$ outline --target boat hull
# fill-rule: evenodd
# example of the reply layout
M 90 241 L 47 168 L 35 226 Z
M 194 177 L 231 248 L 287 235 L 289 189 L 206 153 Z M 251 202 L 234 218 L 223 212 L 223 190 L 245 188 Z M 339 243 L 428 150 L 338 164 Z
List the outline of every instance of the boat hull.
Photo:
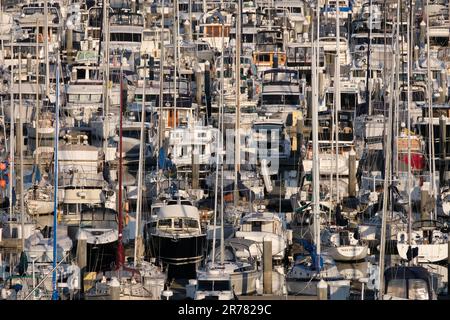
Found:
M 37 200 L 27 200 L 27 204 L 26 205 L 28 214 L 33 215 L 40 215 L 53 214 L 54 209 L 54 205 L 53 201 Z
M 257 289 L 256 284 L 257 280 L 260 276 L 260 272 L 257 270 L 251 270 L 253 271 L 242 272 L 238 272 L 231 274 L 231 278 L 232 286 L 236 295 L 247 295 L 255 293 Z
M 162 261 L 163 263 L 173 265 L 179 265 L 196 263 L 201 261 L 205 257 L 206 239 L 206 234 L 197 235 L 188 237 L 183 237 L 177 238 L 169 236 L 164 236 L 152 234 L 147 244 L 149 250 L 150 256 Z
M 118 241 L 108 243 L 100 244 L 92 244 L 88 243 L 86 244 L 87 254 L 87 267 L 88 271 L 95 272 L 106 271 L 111 270 L 113 264 L 116 263 L 117 258 L 118 246 Z
M 415 245 L 411 245 L 412 248 L 418 248 L 418 263 L 432 263 L 442 261 L 448 258 L 448 243 L 441 243 L 439 244 L 431 244 Z M 407 253 L 409 245 L 405 243 L 397 243 L 397 248 L 399 256 L 403 259 L 407 261 Z
M 362 246 L 356 245 L 358 246 L 345 246 L 333 247 L 328 250 L 332 258 L 336 261 L 357 261 L 362 260 L 366 258 L 368 254 L 368 246 L 364 245 Z
M 317 296 L 317 286 L 320 280 L 315 278 L 311 280 L 312 279 L 286 279 L 286 283 L 288 294 L 291 295 Z M 327 284 L 329 287 L 329 291 L 330 295 L 334 297 L 334 300 L 345 300 L 349 298 L 350 292 L 350 280 L 334 279 L 326 279 Z

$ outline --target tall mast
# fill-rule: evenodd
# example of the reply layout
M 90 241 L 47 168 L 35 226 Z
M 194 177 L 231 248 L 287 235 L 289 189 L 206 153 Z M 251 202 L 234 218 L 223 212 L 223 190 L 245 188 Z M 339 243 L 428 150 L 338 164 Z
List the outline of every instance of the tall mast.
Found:
M 218 117 L 218 133 L 221 135 L 217 137 L 216 162 L 215 191 L 214 206 L 214 227 L 213 231 L 212 262 L 213 266 L 215 262 L 216 232 L 216 222 L 218 210 L 218 190 L 219 162 L 220 160 L 221 176 L 221 195 L 220 199 L 221 217 L 220 249 L 220 262 L 223 266 L 224 262 L 224 229 L 223 222 L 224 224 L 223 215 L 223 161 L 219 155 L 222 155 L 223 141 L 223 95 L 224 73 L 224 24 L 222 21 L 222 34 L 221 32 L 222 39 L 221 62 L 221 76 L 220 95 Z
M 23 181 L 24 177 L 23 152 L 23 124 L 21 115 L 22 105 L 22 96 L 21 89 L 22 80 L 21 82 L 22 74 L 22 47 L 20 47 L 19 58 L 19 99 L 18 126 L 16 135 L 20 138 L 18 149 L 19 153 L 20 163 L 20 211 L 22 236 L 21 239 L 22 244 L 22 248 L 25 248 L 24 227 L 24 185 Z
M 220 187 L 221 195 L 220 199 L 221 217 L 221 241 L 220 245 L 221 259 L 221 264 L 224 265 L 224 219 L 223 215 L 224 211 L 224 203 L 223 182 L 224 176 L 223 159 L 224 143 L 223 139 L 224 129 L 224 71 L 224 51 L 225 53 L 224 44 L 224 24 L 222 24 L 222 42 L 221 65 L 221 71 L 220 98 L 219 121 L 219 126 L 218 126 L 220 138 L 218 137 L 221 141 L 221 148 L 215 152 L 221 153 L 220 161 L 221 173 L 221 189 Z
M 236 63 L 235 67 L 236 89 L 236 106 L 235 137 L 235 164 L 234 169 L 235 173 L 234 190 L 234 203 L 237 204 L 239 191 L 238 188 L 238 175 L 240 171 L 240 81 L 241 79 L 240 74 L 241 40 L 241 10 L 242 0 L 237 0 L 237 9 L 236 24 L 235 28 L 236 32 Z
M 38 150 L 39 144 L 39 126 L 40 100 L 39 93 L 40 95 L 39 72 L 39 64 L 40 66 L 39 59 L 39 46 L 38 41 L 39 27 L 38 18 L 36 21 L 36 33 L 35 31 L 36 40 L 35 45 L 36 43 L 36 113 L 35 117 L 36 121 L 35 128 L 35 148 L 36 152 L 35 159 L 35 165 L 38 166 L 39 164 L 39 154 Z M 34 182 L 37 174 L 34 174 L 33 178 Z
M 108 117 L 109 111 L 109 74 L 110 70 L 109 57 L 109 36 L 110 38 L 109 31 L 109 19 L 108 0 L 103 0 L 103 39 L 104 43 L 103 62 L 104 69 L 103 80 L 104 86 L 103 84 L 104 117 L 106 132 L 109 132 L 109 121 Z M 104 141 L 104 149 L 106 152 L 107 142 L 107 138 Z
M 178 28 L 179 24 L 178 15 L 178 1 L 174 0 L 174 5 L 173 28 L 173 47 L 174 53 L 173 51 L 174 59 L 174 69 L 173 82 L 174 86 L 173 91 L 174 89 L 173 96 L 173 128 L 175 129 L 177 125 L 177 82 L 178 60 Z
M 123 140 L 122 138 L 123 134 L 122 130 L 123 112 L 123 77 L 122 60 L 121 58 L 120 71 L 120 101 L 119 124 L 119 166 L 118 189 L 118 243 L 117 266 L 118 269 L 122 267 L 124 263 L 124 250 L 122 241 L 123 223 L 123 211 L 122 188 L 123 162 L 122 159 Z
M 53 223 L 53 264 L 52 285 L 53 291 L 52 296 L 52 300 L 58 300 L 57 281 L 57 274 L 56 270 L 57 260 L 57 236 L 58 214 L 58 160 L 59 138 L 59 124 L 60 94 L 60 90 L 59 57 L 59 53 L 57 57 L 56 68 L 56 94 L 55 117 L 55 133 L 54 140 L 55 138 L 54 146 L 55 150 L 54 151 L 54 200 Z
M 336 204 L 338 205 L 340 200 L 339 189 L 339 171 L 338 173 L 339 165 L 338 161 L 339 151 L 339 121 L 338 114 L 341 108 L 340 78 L 340 5 L 339 0 L 336 0 L 336 50 L 337 52 L 335 60 L 334 91 L 335 113 L 335 132 L 336 148 L 335 152 L 336 160 L 335 158 L 336 174 Z
M 429 4 L 428 0 L 426 0 L 426 36 L 426 44 L 427 48 L 426 52 L 427 56 L 427 96 L 429 120 L 429 140 L 430 164 L 430 170 L 431 192 L 434 198 L 437 194 L 435 190 L 435 174 L 436 170 L 435 165 L 434 134 L 434 127 L 432 119 L 432 98 L 431 91 L 432 93 L 431 82 L 432 78 L 431 74 L 430 65 L 430 51 L 429 27 L 429 13 L 428 9 Z M 434 206 L 434 218 L 437 218 L 436 206 Z
M 49 91 L 49 77 L 50 73 L 49 62 L 48 41 L 48 34 L 49 30 L 48 25 L 48 0 L 45 0 L 44 3 L 44 44 L 45 64 L 46 68 L 45 85 L 46 95 L 48 96 L 50 92 Z
M 142 201 L 143 177 L 144 169 L 143 171 L 144 153 L 144 145 L 146 142 L 144 136 L 145 110 L 145 90 L 147 70 L 147 56 L 145 53 L 144 58 L 144 75 L 142 93 L 141 119 L 140 138 L 140 143 L 138 171 L 138 180 L 136 216 L 135 225 L 136 223 L 135 232 L 134 260 L 134 266 L 136 266 L 139 258 L 137 249 L 138 242 L 140 245 L 140 230 L 139 226 L 142 212 Z
M 164 43 L 164 0 L 161 0 L 161 19 L 160 42 L 160 47 L 161 45 L 160 54 L 160 70 L 159 80 L 160 84 L 159 97 L 159 115 L 158 120 L 159 124 L 158 137 L 158 160 L 160 155 L 160 150 L 163 145 L 163 123 L 164 119 L 163 114 L 163 98 L 164 88 L 163 90 L 164 84 Z M 159 161 L 157 161 L 157 195 L 159 195 L 159 174 L 160 176 L 159 169 Z
M 318 42 L 319 38 L 319 18 L 320 12 L 319 1 L 314 3 L 313 13 L 316 17 L 316 26 L 314 26 L 314 17 L 312 20 L 312 34 L 311 38 L 312 44 L 312 137 L 313 159 L 312 177 L 313 179 L 313 195 L 314 239 L 317 249 L 318 261 L 320 261 L 321 246 L 320 241 L 320 180 L 318 163 L 319 163 L 318 127 L 318 97 L 319 99 L 318 90 L 318 50 L 319 46 Z M 316 27 L 316 35 L 314 35 L 314 27 Z M 316 267 L 317 268 L 321 265 L 318 263 Z
M 366 103 L 368 106 L 368 114 L 372 116 L 373 110 L 372 112 L 371 93 L 369 90 L 369 79 L 371 79 L 370 56 L 371 42 L 372 22 L 372 0 L 370 0 L 369 3 L 369 30 L 368 34 L 369 40 L 367 50 L 367 58 L 366 79 Z
M 401 5 L 400 0 L 397 0 L 396 26 L 396 37 L 395 68 L 395 77 L 394 108 L 393 132 L 393 136 L 398 136 L 399 125 L 398 125 L 400 116 L 399 114 L 400 96 L 400 92 L 399 88 L 400 84 L 400 52 L 404 53 L 403 52 L 404 39 L 402 39 L 401 46 L 399 40 L 402 34 L 400 28 L 400 24 L 402 24 L 401 13 Z M 393 144 L 392 154 L 393 153 L 392 159 L 391 170 L 394 175 L 398 170 L 398 146 L 395 144 Z
M 14 184 L 13 176 L 15 173 L 15 137 L 14 139 L 15 133 L 14 127 L 15 125 L 15 105 L 13 89 L 14 85 L 14 63 L 11 66 L 11 73 L 10 88 L 11 86 L 10 95 L 11 110 L 10 125 L 10 159 L 9 182 L 9 221 L 12 222 L 13 210 L 13 182 Z M 14 61 L 14 54 L 13 37 L 11 33 L 11 60 Z M 10 228 L 10 234 L 12 237 L 12 228 Z
M 408 244 L 411 245 L 412 243 L 412 218 L 413 220 L 412 214 L 411 191 L 411 144 L 410 127 L 411 125 L 410 120 L 411 114 L 410 116 L 411 93 L 411 78 L 412 68 L 411 49 L 414 47 L 412 42 L 413 40 L 411 27 L 412 19 L 412 11 L 413 13 L 412 1 L 410 0 L 409 3 L 409 7 L 407 29 L 408 44 L 407 55 L 407 120 L 407 154 L 408 158 L 407 175 L 407 183 L 408 205 Z

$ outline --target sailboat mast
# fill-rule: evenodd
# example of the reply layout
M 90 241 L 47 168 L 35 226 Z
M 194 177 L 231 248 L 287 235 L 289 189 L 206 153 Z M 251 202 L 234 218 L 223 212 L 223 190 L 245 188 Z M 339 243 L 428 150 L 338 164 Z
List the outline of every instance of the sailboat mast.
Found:
M 432 77 L 430 67 L 430 51 L 429 26 L 429 12 L 428 10 L 430 1 L 426 0 L 426 31 L 426 44 L 427 48 L 426 52 L 427 58 L 427 100 L 428 106 L 429 128 L 429 141 L 430 163 L 430 170 L 431 192 L 434 198 L 436 194 L 435 174 L 436 170 L 435 165 L 434 134 L 434 127 L 432 119 L 432 113 L 433 115 L 432 106 L 432 89 L 431 85 Z M 434 205 L 434 218 L 437 218 L 437 209 Z
M 371 98 L 371 94 L 369 84 L 369 79 L 371 79 L 370 57 L 371 44 L 372 44 L 371 40 L 372 24 L 372 0 L 370 0 L 369 3 L 369 27 L 368 34 L 369 40 L 368 38 L 367 57 L 366 79 L 366 103 L 368 107 L 368 114 L 371 115 L 373 114 L 372 107 Z
M 120 73 L 120 101 L 119 124 L 119 166 L 118 189 L 118 244 L 117 267 L 118 269 L 123 266 L 124 260 L 124 250 L 122 241 L 123 223 L 123 210 L 122 189 L 123 163 L 122 158 L 123 140 L 122 138 L 123 134 L 122 130 L 123 126 L 123 77 L 122 60 L 121 58 Z
M 24 227 L 24 185 L 23 181 L 24 177 L 23 152 L 23 124 L 21 115 L 22 105 L 22 92 L 21 88 L 22 82 L 21 80 L 22 76 L 22 49 L 20 46 L 19 59 L 19 103 L 18 122 L 17 135 L 20 139 L 19 143 L 18 148 L 20 163 L 20 207 L 21 229 L 21 235 L 22 248 L 25 248 Z
M 9 221 L 12 222 L 13 210 L 13 178 L 15 166 L 15 132 L 14 128 L 15 124 L 15 105 L 13 89 L 14 85 L 14 63 L 11 67 L 11 73 L 10 88 L 11 86 L 10 95 L 11 112 L 10 121 L 10 152 L 9 156 L 10 158 L 9 181 Z M 14 61 L 14 54 L 13 37 L 11 33 L 11 60 Z M 10 236 L 12 236 L 12 228 L 10 228 Z
M 140 257 L 138 257 L 138 242 L 140 245 L 140 225 L 139 227 L 142 211 L 142 202 L 143 176 L 144 172 L 143 168 L 144 156 L 144 146 L 146 142 L 144 136 L 145 110 L 145 92 L 147 69 L 147 56 L 145 53 L 144 58 L 144 72 L 142 94 L 141 117 L 140 140 L 139 160 L 138 169 L 138 176 L 137 199 L 135 227 L 135 235 L 134 258 L 134 266 L 136 266 Z
M 412 34 L 411 25 L 413 17 L 412 12 L 413 12 L 412 1 L 410 0 L 409 3 L 409 7 L 407 29 L 408 44 L 407 55 L 407 120 L 407 154 L 408 158 L 407 175 L 407 183 L 408 205 L 408 243 L 411 247 L 412 241 L 412 214 L 411 191 L 411 178 L 411 142 L 410 127 L 411 125 L 410 120 L 411 116 L 410 111 L 410 106 L 412 102 L 411 95 L 411 78 L 412 68 L 411 49 L 413 49 L 413 45 L 412 43 L 413 39 Z
M 160 155 L 160 150 L 163 146 L 163 120 L 164 122 L 163 111 L 164 77 L 164 44 L 164 0 L 161 0 L 161 18 L 160 41 L 160 63 L 159 86 L 160 84 L 159 93 L 159 115 L 158 119 L 159 125 L 158 136 L 158 160 Z M 159 169 L 159 160 L 156 164 L 157 168 L 157 194 L 159 195 L 160 188 L 159 181 L 160 183 L 159 174 L 160 176 Z
M 49 33 L 48 22 L 48 0 L 44 0 L 44 49 L 45 59 L 46 71 L 45 82 L 46 94 L 48 98 L 49 92 L 49 86 L 50 88 L 49 79 L 50 71 L 49 62 L 48 37 Z
M 235 173 L 234 190 L 234 204 L 237 205 L 239 191 L 238 188 L 238 175 L 240 171 L 240 84 L 241 78 L 240 73 L 241 65 L 240 61 L 241 57 L 241 12 L 242 0 L 237 0 L 237 12 L 235 29 L 236 31 L 236 64 L 235 68 L 236 90 L 236 106 L 235 137 L 235 164 L 234 169 Z
M 173 128 L 175 129 L 177 126 L 177 83 L 178 61 L 178 27 L 179 23 L 178 16 L 178 1 L 174 0 L 174 5 L 173 28 L 173 47 L 174 53 L 173 51 L 174 59 L 174 65 L 173 84 L 174 86 L 173 91 L 174 89 L 173 96 Z
M 110 124 L 108 116 L 109 112 L 109 72 L 110 67 L 109 62 L 109 36 L 110 38 L 109 31 L 109 19 L 108 0 L 103 0 L 103 30 L 104 34 L 103 35 L 104 47 L 103 58 L 104 68 L 103 81 L 104 85 L 103 89 L 104 113 L 104 118 L 105 122 L 106 132 L 109 132 L 109 124 Z M 104 151 L 106 152 L 107 143 L 107 139 L 104 139 Z
M 335 158 L 336 174 L 336 204 L 338 205 L 340 200 L 339 187 L 339 157 L 339 119 L 338 114 L 340 110 L 341 106 L 340 79 L 340 5 L 339 0 L 336 0 L 336 55 L 335 64 L 334 87 L 335 117 L 335 138 L 336 148 L 335 152 L 336 160 Z
M 40 62 L 39 57 L 39 46 L 38 42 L 39 26 L 38 20 L 37 18 L 36 33 L 35 31 L 36 41 L 36 113 L 35 120 L 36 118 L 35 131 L 35 148 L 36 152 L 35 159 L 36 168 L 39 164 L 39 149 L 38 151 L 39 145 L 39 125 L 40 103 L 40 98 L 39 94 L 40 94 L 39 71 Z M 34 178 L 33 178 L 35 181 L 36 174 L 34 174 Z
M 314 239 L 317 249 L 317 254 L 320 258 L 321 247 L 320 242 L 320 180 L 318 164 L 319 162 L 318 128 L 318 97 L 319 99 L 318 90 L 318 52 L 319 26 L 319 19 L 320 11 L 318 0 L 315 4 L 316 11 L 313 10 L 313 15 L 316 15 L 316 20 L 313 17 L 312 38 L 311 36 L 312 42 L 312 137 L 313 159 L 312 177 L 313 179 L 313 195 Z M 314 21 L 316 21 L 317 35 L 314 35 Z M 318 261 L 320 261 L 319 257 Z
M 221 67 L 221 71 L 220 98 L 219 121 L 219 126 L 218 124 L 220 138 L 217 139 L 221 141 L 220 149 L 216 151 L 217 155 L 220 151 L 221 155 L 220 159 L 221 175 L 221 189 L 220 187 L 221 194 L 220 198 L 221 218 L 221 234 L 220 232 L 221 239 L 220 243 L 221 263 L 223 266 L 224 262 L 224 215 L 224 204 L 223 181 L 224 177 L 223 158 L 224 143 L 223 139 L 224 127 L 224 120 L 223 116 L 224 108 L 224 51 L 225 53 L 224 44 L 224 23 L 222 23 L 222 34 L 221 32 L 222 40 Z M 217 162 L 217 166 L 219 165 Z
M 53 222 L 53 264 L 52 285 L 53 291 L 52 296 L 52 300 L 58 300 L 57 281 L 57 273 L 56 269 L 57 261 L 57 236 L 58 214 L 58 160 L 59 138 L 59 121 L 60 99 L 60 85 L 59 62 L 59 53 L 56 64 L 56 94 L 55 117 L 55 133 L 54 140 L 55 138 L 54 146 L 55 150 L 54 151 L 54 199 Z

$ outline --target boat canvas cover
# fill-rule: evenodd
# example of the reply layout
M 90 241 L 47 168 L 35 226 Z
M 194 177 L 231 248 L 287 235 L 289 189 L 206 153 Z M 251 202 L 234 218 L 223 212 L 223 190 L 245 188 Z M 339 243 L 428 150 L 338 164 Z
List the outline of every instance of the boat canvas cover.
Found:
M 184 205 L 180 205 L 176 204 L 178 205 L 169 205 L 161 208 L 159 212 L 158 213 L 158 218 L 161 219 L 167 218 L 182 217 L 190 218 L 195 219 L 199 219 L 199 212 L 197 208 L 193 206 Z
M 79 146 L 64 146 L 66 147 L 60 149 L 59 152 L 59 160 L 62 161 L 95 161 L 95 163 L 98 159 L 98 149 L 94 147 L 92 149 L 85 146 L 83 148 Z
M 386 283 L 392 279 L 420 279 L 424 280 L 428 283 L 429 279 L 429 275 L 428 271 L 424 268 L 419 266 L 415 267 L 408 267 L 400 266 L 398 267 L 394 267 L 388 268 L 385 272 L 385 279 Z

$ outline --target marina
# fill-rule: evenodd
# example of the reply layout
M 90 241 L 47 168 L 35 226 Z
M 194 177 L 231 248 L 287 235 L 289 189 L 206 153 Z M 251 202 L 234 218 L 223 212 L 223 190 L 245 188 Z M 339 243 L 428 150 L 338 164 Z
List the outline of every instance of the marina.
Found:
M 450 25 L 448 0 L 77 0 L 0 0 L 0 261 L 0 300 L 243 300 L 446 300 L 449 294 L 450 234 Z

